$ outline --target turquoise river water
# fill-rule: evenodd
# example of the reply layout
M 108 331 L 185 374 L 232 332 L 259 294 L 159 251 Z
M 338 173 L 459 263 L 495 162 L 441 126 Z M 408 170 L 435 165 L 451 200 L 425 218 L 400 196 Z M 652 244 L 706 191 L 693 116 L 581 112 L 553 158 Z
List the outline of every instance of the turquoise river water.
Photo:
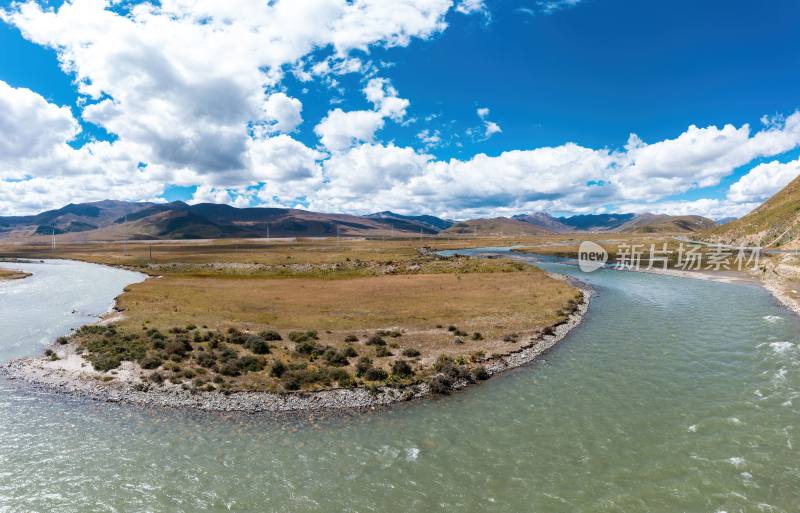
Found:
M 544 262 L 542 268 L 584 278 L 598 291 L 584 323 L 541 361 L 446 398 L 405 404 L 389 410 L 326 416 L 279 418 L 269 416 L 213 415 L 100 403 L 30 391 L 15 383 L 0 379 L 0 512 L 178 512 L 213 511 L 260 512 L 593 512 L 800 512 L 800 322 L 758 287 L 604 270 L 586 275 L 564 263 Z M 125 285 L 142 279 L 134 273 L 71 261 L 17 265 L 35 274 L 26 280 L 0 283 L 0 361 L 41 352 L 48 342 L 105 310 Z

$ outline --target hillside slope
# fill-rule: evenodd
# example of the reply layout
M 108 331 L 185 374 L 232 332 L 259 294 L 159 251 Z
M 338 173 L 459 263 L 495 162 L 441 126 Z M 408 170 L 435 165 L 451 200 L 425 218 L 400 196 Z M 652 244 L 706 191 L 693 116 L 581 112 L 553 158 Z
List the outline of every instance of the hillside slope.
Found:
M 496 218 L 483 218 L 457 222 L 451 227 L 441 233 L 444 235 L 516 235 L 520 234 L 531 235 L 540 235 L 550 233 L 549 231 L 529 223 L 515 219 L 504 217 Z
M 800 247 L 800 177 L 798 177 L 760 206 L 742 218 L 732 221 L 707 232 L 706 236 L 708 240 L 730 244 L 760 245 L 766 247 Z
M 618 228 L 618 232 L 629 233 L 656 234 L 669 233 L 696 233 L 708 230 L 718 226 L 716 222 L 710 219 L 696 215 L 674 216 L 659 214 L 641 214 L 632 220 L 627 222 Z

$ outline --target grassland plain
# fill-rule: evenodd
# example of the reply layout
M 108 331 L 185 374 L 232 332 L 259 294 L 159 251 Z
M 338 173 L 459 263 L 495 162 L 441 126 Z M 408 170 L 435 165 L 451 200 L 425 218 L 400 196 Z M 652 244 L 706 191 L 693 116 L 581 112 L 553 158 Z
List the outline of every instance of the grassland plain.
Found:
M 5 257 L 64 257 L 128 267 L 150 274 L 155 278 L 128 287 L 117 301 L 117 314 L 102 326 L 88 326 L 57 342 L 44 359 L 49 370 L 78 371 L 83 377 L 102 383 L 121 381 L 138 386 L 137 391 L 174 387 L 193 393 L 303 392 L 351 389 L 376 391 L 382 387 L 407 388 L 422 384 L 432 392 L 447 393 L 455 384 L 485 379 L 500 357 L 520 353 L 554 338 L 573 319 L 584 303 L 584 293 L 570 284 L 517 261 L 502 259 L 439 258 L 429 244 L 442 248 L 494 244 L 492 240 L 358 240 L 315 240 L 160 242 L 151 259 L 149 245 L 87 244 L 62 245 L 55 254 L 40 253 L 29 248 L 1 248 Z

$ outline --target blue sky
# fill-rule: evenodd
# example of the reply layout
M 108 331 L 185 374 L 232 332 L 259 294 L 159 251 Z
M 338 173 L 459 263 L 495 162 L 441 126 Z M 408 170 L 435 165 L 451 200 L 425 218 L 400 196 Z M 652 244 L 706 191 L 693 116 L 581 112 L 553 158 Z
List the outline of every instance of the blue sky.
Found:
M 366 1 L 354 15 L 343 0 L 330 0 L 331 18 L 303 27 L 275 23 L 265 1 L 231 2 L 227 8 L 191 0 L 147 4 L 147 14 L 137 17 L 128 5 L 107 7 L 97 0 L 16 5 L 3 0 L 4 20 L 0 24 L 0 81 L 5 82 L 5 128 L 22 134 L 49 135 L 44 142 L 19 148 L 0 144 L 0 213 L 25 212 L 109 196 L 137 200 L 223 201 L 238 205 L 279 205 L 360 213 L 386 209 L 460 217 L 506 215 L 544 209 L 555 214 L 625 210 L 695 213 L 715 217 L 743 214 L 800 173 L 800 120 L 792 117 L 800 106 L 800 40 L 796 37 L 800 8 L 797 2 L 554 0 L 461 0 L 409 0 L 372 7 Z M 231 55 L 231 40 L 265 55 Z M 160 42 L 152 39 L 171 24 L 175 34 Z M 252 28 L 265 31 L 264 41 L 247 40 Z M 209 26 L 218 28 L 212 38 L 199 33 Z M 286 48 L 262 50 L 278 39 Z M 381 98 L 367 98 L 370 83 Z M 104 30 L 101 26 L 118 22 L 120 30 Z M 276 92 L 273 111 L 263 105 Z

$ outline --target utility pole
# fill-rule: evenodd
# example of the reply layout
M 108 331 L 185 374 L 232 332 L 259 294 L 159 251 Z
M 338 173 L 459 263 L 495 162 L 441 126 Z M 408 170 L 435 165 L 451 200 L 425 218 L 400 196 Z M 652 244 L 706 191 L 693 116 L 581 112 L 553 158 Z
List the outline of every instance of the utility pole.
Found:
M 127 215 L 125 215 L 124 218 L 125 229 L 124 233 L 123 250 L 124 256 L 128 256 L 127 243 L 128 236 Z

